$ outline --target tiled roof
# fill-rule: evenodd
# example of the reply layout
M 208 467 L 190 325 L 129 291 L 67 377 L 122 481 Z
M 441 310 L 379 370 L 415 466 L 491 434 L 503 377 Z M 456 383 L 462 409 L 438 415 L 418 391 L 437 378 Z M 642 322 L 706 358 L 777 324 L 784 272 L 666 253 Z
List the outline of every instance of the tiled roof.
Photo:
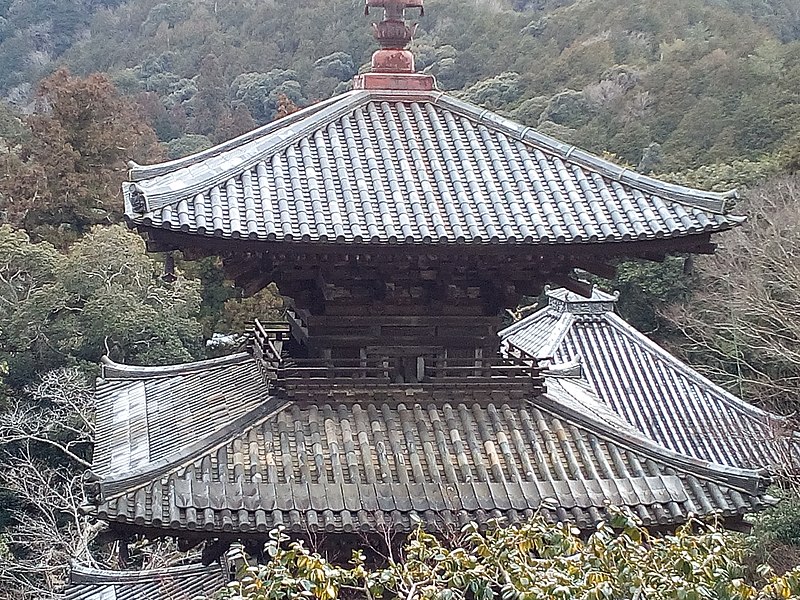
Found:
M 798 439 L 792 442 L 792 432 L 786 420 L 762 410 L 732 395 L 668 353 L 614 313 L 615 297 L 596 290 L 590 300 L 560 288 L 548 293 L 549 305 L 499 333 L 502 338 L 542 360 L 549 359 L 554 364 L 580 360 L 584 374 L 601 400 L 624 420 L 660 444 L 680 453 L 723 464 L 750 468 L 779 467 L 800 458 Z
M 209 597 L 227 583 L 224 573 L 219 566 L 188 565 L 144 571 L 115 571 L 101 570 L 78 566 L 74 566 L 71 575 L 71 584 L 65 592 L 65 600 L 193 600 L 198 597 Z
M 727 213 L 734 195 L 693 190 L 642 176 L 475 106 L 438 92 L 401 92 L 385 90 L 356 90 L 323 102 L 195 156 L 149 167 L 134 166 L 124 187 L 127 219 L 133 224 L 200 235 L 267 241 L 335 243 L 435 243 L 571 244 L 663 239 L 726 230 L 743 220 Z
M 604 517 L 606 505 L 629 506 L 649 525 L 671 526 L 685 521 L 687 515 L 719 513 L 733 519 L 758 509 L 770 500 L 763 493 L 767 481 L 760 473 L 712 465 L 672 453 L 615 420 L 585 386 L 555 381 L 549 394 L 527 399 L 521 388 L 438 385 L 332 386 L 323 382 L 292 399 L 279 389 L 261 405 L 220 432 L 185 449 L 175 445 L 172 455 L 139 470 L 105 477 L 92 488 L 98 518 L 134 526 L 189 532 L 262 534 L 280 523 L 297 532 L 320 530 L 339 532 L 382 529 L 388 525 L 404 532 L 421 520 L 432 527 L 503 517 L 515 522 L 541 509 L 553 520 L 568 520 L 588 528 Z M 112 395 L 104 400 L 114 406 Z
M 97 385 L 96 439 L 93 463 L 94 472 L 99 475 L 136 470 L 166 457 L 177 447 L 185 447 L 197 439 L 204 439 L 264 402 L 267 392 L 256 365 L 248 353 L 185 365 L 160 367 L 138 367 L 121 365 L 104 360 L 102 376 Z

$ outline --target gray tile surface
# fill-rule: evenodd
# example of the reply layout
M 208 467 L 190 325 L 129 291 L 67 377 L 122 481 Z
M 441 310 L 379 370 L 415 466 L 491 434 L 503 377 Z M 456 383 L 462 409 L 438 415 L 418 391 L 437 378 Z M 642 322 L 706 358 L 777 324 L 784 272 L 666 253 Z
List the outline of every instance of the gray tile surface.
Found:
M 175 446 L 173 455 L 144 469 L 105 477 L 100 483 L 95 513 L 98 518 L 136 526 L 189 531 L 263 533 L 280 524 L 292 530 L 373 531 L 389 526 L 405 532 L 421 521 L 432 527 L 456 527 L 471 519 L 480 522 L 499 516 L 515 522 L 541 510 L 552 520 L 568 520 L 588 529 L 605 517 L 607 504 L 630 507 L 646 524 L 669 526 L 684 522 L 690 513 L 737 517 L 764 506 L 766 479 L 759 473 L 715 465 L 673 453 L 615 420 L 586 386 L 552 381 L 552 392 L 530 399 L 509 397 L 502 389 L 374 387 L 359 395 L 355 381 L 352 389 L 331 390 L 319 385 L 318 398 L 306 395 L 300 400 L 281 400 L 280 388 L 261 406 L 224 429 L 224 436 L 211 436 L 186 449 Z
M 345 94 L 196 156 L 153 167 L 134 167 L 125 189 L 127 217 L 130 223 L 201 235 L 269 241 L 360 243 L 451 243 L 564 244 L 669 238 L 728 229 L 742 220 L 727 213 L 732 196 L 681 188 L 645 177 L 547 137 L 490 112 L 439 93 L 406 94 L 358 91 Z
M 549 305 L 501 332 L 502 338 L 542 359 L 550 359 L 556 364 L 580 359 L 584 374 L 601 400 L 622 419 L 657 442 L 677 452 L 727 465 L 751 468 L 770 467 L 778 470 L 790 461 L 800 461 L 798 438 L 794 437 L 787 421 L 743 401 L 708 380 L 637 331 L 614 313 L 615 297 L 596 290 L 590 300 L 562 289 L 549 292 Z
M 258 368 L 249 354 L 237 354 L 229 357 L 170 367 L 137 367 L 120 365 L 105 361 L 102 376 L 97 385 L 96 440 L 93 463 L 93 471 L 99 475 L 127 472 L 143 468 L 200 439 L 207 437 L 264 402 L 267 397 L 267 388 L 260 376 Z
M 199 596 L 208 597 L 228 583 L 220 566 L 189 565 L 144 571 L 111 571 L 94 569 L 83 567 L 74 567 L 71 576 L 72 583 L 65 592 L 65 600 L 193 600 Z

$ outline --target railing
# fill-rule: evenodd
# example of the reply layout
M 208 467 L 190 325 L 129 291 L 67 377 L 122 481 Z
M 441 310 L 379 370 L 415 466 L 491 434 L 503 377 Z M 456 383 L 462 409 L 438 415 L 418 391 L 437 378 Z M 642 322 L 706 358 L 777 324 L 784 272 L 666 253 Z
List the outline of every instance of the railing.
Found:
M 540 372 L 535 362 L 530 363 L 511 358 L 497 356 L 489 358 L 442 358 L 431 361 L 426 361 L 425 368 L 426 378 L 452 378 L 475 377 L 489 378 L 502 377 L 523 377 L 534 378 L 539 376 Z
M 297 340 L 297 331 L 301 323 L 288 321 L 264 322 L 256 320 L 251 327 L 250 350 L 257 362 L 265 380 L 276 379 L 318 380 L 323 379 L 348 379 L 369 380 L 375 383 L 422 383 L 446 380 L 450 381 L 477 378 L 496 381 L 500 378 L 506 379 L 513 378 L 518 381 L 541 378 L 541 371 L 535 358 L 523 350 L 511 344 L 507 344 L 506 354 L 502 356 L 480 357 L 447 357 L 426 353 L 416 356 L 413 348 L 402 348 L 404 356 L 365 355 L 359 358 L 318 358 L 308 359 L 296 358 L 282 359 L 283 342 L 291 337 Z
M 281 365 L 281 352 L 283 341 L 290 332 L 290 328 L 287 322 L 269 322 L 263 323 L 257 320 L 252 325 L 250 349 L 260 368 L 262 375 L 265 379 L 275 379 L 278 375 L 278 371 Z
M 289 364 L 281 365 L 278 377 L 285 379 L 378 379 L 387 382 L 422 383 L 447 379 L 451 380 L 469 378 L 539 378 L 540 369 L 534 364 L 520 362 L 499 357 L 485 358 L 453 358 L 439 359 L 420 357 L 416 360 L 403 357 L 373 357 L 358 359 L 292 359 Z
M 391 381 L 391 375 L 393 371 L 391 360 L 343 359 L 292 359 L 280 369 L 280 377 L 286 379 L 336 379 L 341 378 L 364 379 L 382 379 L 387 382 Z
M 509 340 L 504 341 L 506 349 L 506 357 L 510 360 L 519 361 L 534 365 L 538 364 L 538 359 L 523 349 L 510 342 Z

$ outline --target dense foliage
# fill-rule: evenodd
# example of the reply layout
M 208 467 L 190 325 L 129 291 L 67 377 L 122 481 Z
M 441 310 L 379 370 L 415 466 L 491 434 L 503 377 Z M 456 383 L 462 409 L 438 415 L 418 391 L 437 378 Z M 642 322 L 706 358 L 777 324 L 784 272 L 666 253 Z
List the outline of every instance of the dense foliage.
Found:
M 398 557 L 390 557 L 386 568 L 366 568 L 363 552 L 356 552 L 349 567 L 331 564 L 323 557 L 308 550 L 301 542 L 291 542 L 281 529 L 272 532 L 266 550 L 270 560 L 262 565 L 250 565 L 240 548 L 233 551 L 229 557 L 240 564 L 238 579 L 219 596 L 233 600 L 291 600 L 351 598 L 425 600 L 491 600 L 498 596 L 506 600 L 536 600 L 542 598 L 601 600 L 673 599 L 766 600 L 794 597 L 800 593 L 800 568 L 777 577 L 766 567 L 759 571 L 766 578 L 758 588 L 745 581 L 744 551 L 739 539 L 725 534 L 715 526 L 692 522 L 665 537 L 652 535 L 631 517 L 615 512 L 611 523 L 601 523 L 587 539 L 568 524 L 551 524 L 539 516 L 518 527 L 490 527 L 486 532 L 469 523 L 451 544 L 419 529 L 410 536 Z
M 0 356 L 0 362 L 5 365 L 7 383 L 20 389 L 33 380 L 37 372 L 70 364 L 97 363 L 104 353 L 121 362 L 153 364 L 190 360 L 199 351 L 200 327 L 196 319 L 200 302 L 198 282 L 179 278 L 169 285 L 158 278 L 159 265 L 144 253 L 144 244 L 140 237 L 118 226 L 98 229 L 85 236 L 62 254 L 48 242 L 32 243 L 23 231 L 3 225 L 0 229 Z

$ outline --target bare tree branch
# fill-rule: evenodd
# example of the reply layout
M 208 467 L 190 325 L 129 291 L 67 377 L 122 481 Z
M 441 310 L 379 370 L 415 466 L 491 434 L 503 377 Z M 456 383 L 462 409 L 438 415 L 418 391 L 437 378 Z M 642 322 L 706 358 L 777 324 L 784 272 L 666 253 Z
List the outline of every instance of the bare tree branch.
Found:
M 20 399 L 13 403 L 10 408 L 0 414 L 0 445 L 6 445 L 35 442 L 52 447 L 77 464 L 85 468 L 91 467 L 91 462 L 85 457 L 94 440 L 94 396 L 85 376 L 77 368 L 63 368 L 46 373 L 37 384 L 26 389 L 30 399 Z
M 754 403 L 793 416 L 800 408 L 800 249 L 800 175 L 782 177 L 752 190 L 739 208 L 749 219 L 745 225 L 725 234 L 722 240 L 724 246 L 714 256 L 699 259 L 696 264 L 699 281 L 694 294 L 685 304 L 671 307 L 665 315 L 684 335 L 687 342 L 678 349 L 710 377 L 737 394 Z

